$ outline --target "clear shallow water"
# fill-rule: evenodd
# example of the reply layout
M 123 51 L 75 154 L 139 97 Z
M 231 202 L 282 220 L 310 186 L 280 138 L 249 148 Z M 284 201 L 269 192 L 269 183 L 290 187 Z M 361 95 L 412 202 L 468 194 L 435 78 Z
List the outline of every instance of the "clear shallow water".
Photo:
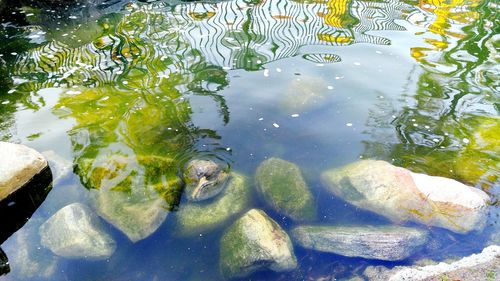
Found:
M 377 1 L 227 1 L 204 3 L 116 3 L 56 9 L 22 7 L 3 19 L 2 86 L 0 98 L 0 139 L 26 144 L 40 151 L 51 150 L 77 165 L 73 175 L 57 184 L 26 226 L 1 245 L 10 258 L 13 272 L 3 277 L 7 280 L 30 279 L 15 271 L 18 250 L 11 246 L 25 234 L 35 232 L 39 225 L 60 208 L 72 202 L 90 203 L 91 190 L 106 184 L 99 179 L 99 167 L 108 167 L 105 159 L 117 154 L 135 159 L 142 176 L 133 176 L 129 168 L 117 169 L 118 174 L 132 177 L 141 186 L 156 186 L 156 190 L 174 210 L 186 201 L 176 201 L 180 186 L 178 175 L 189 159 L 200 157 L 218 159 L 251 178 L 258 164 L 268 157 L 277 156 L 298 164 L 319 205 L 319 222 L 338 224 L 388 224 L 387 220 L 374 214 L 356 209 L 326 193 L 318 179 L 323 170 L 362 158 L 383 159 L 418 172 L 450 177 L 482 188 L 496 199 L 498 192 L 499 118 L 498 20 L 496 3 L 488 1 Z M 110 259 L 103 261 L 59 259 L 52 280 L 218 280 L 218 241 L 226 226 L 206 235 L 189 239 L 174 237 L 174 212 L 152 236 L 134 244 L 117 230 L 108 225 L 118 243 L 117 251 Z M 484 232 L 460 235 L 439 229 L 430 229 L 434 242 L 409 260 L 393 263 L 351 258 L 308 251 L 295 246 L 300 267 L 289 274 L 261 272 L 251 276 L 252 280 L 313 280 L 332 275 L 338 278 L 361 272 L 368 265 L 407 265 L 422 258 L 443 259 L 478 251 L 498 227 L 494 217 Z M 251 205 L 265 210 L 287 230 L 295 224 L 271 210 L 256 197 Z M 119 189 L 131 188 L 125 184 L 118 184 Z

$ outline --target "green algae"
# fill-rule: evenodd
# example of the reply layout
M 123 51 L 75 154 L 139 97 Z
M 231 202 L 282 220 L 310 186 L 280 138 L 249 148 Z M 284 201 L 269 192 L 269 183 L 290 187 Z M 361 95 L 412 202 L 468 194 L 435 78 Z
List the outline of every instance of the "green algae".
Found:
M 302 176 L 300 169 L 296 164 L 277 158 L 271 158 L 261 163 L 257 169 L 255 177 L 257 186 L 262 196 L 268 204 L 275 208 L 279 212 L 290 217 L 295 220 L 313 220 L 316 216 L 316 208 L 314 203 L 314 199 L 307 185 Z

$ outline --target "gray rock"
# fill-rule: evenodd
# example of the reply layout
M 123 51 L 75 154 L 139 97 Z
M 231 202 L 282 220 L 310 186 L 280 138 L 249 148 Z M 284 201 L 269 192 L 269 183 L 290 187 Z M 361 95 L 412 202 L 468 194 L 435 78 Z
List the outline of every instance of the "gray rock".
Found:
M 449 263 L 442 262 L 436 265 L 418 266 L 404 266 L 396 267 L 392 269 L 388 269 L 382 266 L 371 266 L 366 269 L 364 273 L 368 280 L 377 281 L 422 281 L 463 280 L 476 280 L 493 281 L 500 280 L 500 246 L 494 245 L 486 248 L 480 253 L 465 257 L 457 261 Z
M 34 150 L 23 145 L 4 142 L 0 142 L 0 200 L 4 199 L 17 190 L 29 182 L 32 178 L 43 170 L 48 167 L 47 161 L 45 159 L 41 154 Z
M 145 190 L 141 191 L 135 188 L 132 193 L 121 191 L 107 190 L 103 189 L 95 192 L 95 197 L 94 201 L 98 215 L 123 232 L 133 243 L 143 239 L 147 238 L 157 230 L 165 220 L 169 212 L 167 208 L 165 200 L 161 197 L 153 190 Z
M 297 261 L 293 251 L 293 246 L 288 235 L 281 228 L 277 223 L 266 215 L 263 211 L 256 209 L 252 209 L 235 222 L 224 234 L 221 240 L 220 247 L 220 269 L 222 274 L 225 278 L 244 277 L 258 270 L 264 269 L 268 269 L 279 272 L 293 270 L 297 265 Z
M 448 229 L 455 232 L 464 233 L 474 230 L 480 230 L 484 227 L 487 215 L 489 198 L 487 194 L 479 189 L 468 186 L 451 179 L 414 173 L 406 169 L 394 166 L 384 161 L 362 160 L 337 169 L 332 169 L 322 173 L 321 177 L 324 184 L 329 191 L 358 207 L 375 212 L 395 222 L 412 221 Z
M 186 184 L 185 192 L 189 201 L 202 201 L 213 197 L 219 194 L 224 188 L 228 179 L 228 174 L 219 167 L 215 162 L 208 160 L 191 160 L 188 165 L 184 177 Z
M 231 218 L 247 209 L 250 205 L 252 193 L 248 183 L 248 179 L 240 174 L 232 172 L 226 189 L 214 200 L 207 202 L 195 202 L 182 205 L 175 214 L 176 220 L 176 234 L 179 236 L 188 236 L 197 235 L 211 231 L 226 222 Z
M 294 228 L 291 233 L 292 238 L 300 245 L 305 248 L 347 256 L 391 261 L 402 260 L 409 257 L 428 241 L 428 232 L 412 228 L 393 226 L 361 226 L 357 227 L 351 226 L 311 226 L 299 226 Z
M 116 244 L 112 237 L 105 231 L 98 217 L 85 205 L 78 203 L 73 203 L 61 209 L 40 226 L 40 230 L 41 244 L 59 256 L 70 258 L 104 259 L 110 257 L 114 252 L 116 248 Z
M 296 164 L 277 158 L 271 158 L 262 162 L 257 169 L 256 174 L 256 178 L 257 188 L 266 202 L 279 212 L 295 220 L 302 221 L 315 219 L 316 215 L 316 210 L 313 197 L 309 189 L 302 176 L 300 169 Z

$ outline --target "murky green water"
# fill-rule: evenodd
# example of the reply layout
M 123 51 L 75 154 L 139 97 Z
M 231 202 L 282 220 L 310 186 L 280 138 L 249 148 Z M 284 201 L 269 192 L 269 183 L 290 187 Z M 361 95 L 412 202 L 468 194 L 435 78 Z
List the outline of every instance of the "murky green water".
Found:
M 189 160 L 197 158 L 212 159 L 252 179 L 257 166 L 267 158 L 276 156 L 298 164 L 313 193 L 319 214 L 317 222 L 337 224 L 388 224 L 383 217 L 357 209 L 324 192 L 318 176 L 323 170 L 361 159 L 382 159 L 418 172 L 447 177 L 481 188 L 497 200 L 500 146 L 499 92 L 500 88 L 498 4 L 493 1 L 460 0 L 306 1 L 279 0 L 273 1 L 232 0 L 219 2 L 124 2 L 77 5 L 57 8 L 41 5 L 12 7 L 4 13 L 1 30 L 0 140 L 26 144 L 40 151 L 51 150 L 75 165 L 74 172 L 56 183 L 45 201 L 27 224 L 1 245 L 10 260 L 12 272 L 0 278 L 9 280 L 220 280 L 218 260 L 220 236 L 231 221 L 202 235 L 183 237 L 176 235 L 176 210 L 187 203 L 182 194 L 181 173 Z M 144 203 L 159 197 L 172 212 L 158 230 L 144 240 L 133 243 L 120 231 L 106 224 L 117 241 L 117 251 L 105 261 L 58 258 L 42 247 L 37 246 L 36 235 L 39 225 L 62 207 L 75 201 L 93 206 L 94 193 L 112 188 L 115 197 Z M 498 227 L 494 214 L 484 231 L 462 235 L 431 227 L 432 242 L 415 256 L 400 262 L 384 262 L 319 253 L 294 247 L 300 266 L 290 273 L 259 272 L 249 277 L 253 280 L 323 280 L 332 276 L 339 278 L 362 272 L 367 265 L 401 266 L 423 258 L 440 260 L 479 251 Z M 286 230 L 294 225 L 293 221 L 272 211 L 257 195 L 249 205 L 263 209 Z

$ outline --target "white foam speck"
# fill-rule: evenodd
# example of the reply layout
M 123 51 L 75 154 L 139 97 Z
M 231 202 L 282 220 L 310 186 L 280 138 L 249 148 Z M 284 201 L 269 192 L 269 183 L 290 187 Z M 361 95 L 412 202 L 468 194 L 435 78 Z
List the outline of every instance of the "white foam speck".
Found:
M 329 86 L 327 87 L 329 90 L 333 90 L 335 88 L 333 86 Z
M 299 114 L 292 114 L 291 117 L 296 118 L 300 116 Z
M 261 117 L 257 120 L 262 121 L 264 119 Z
M 469 139 L 465 138 L 462 139 L 463 143 L 468 144 L 470 142 Z
M 348 127 L 352 127 L 354 125 L 351 123 L 346 123 L 347 128 Z
M 265 77 L 269 77 L 269 70 L 267 69 L 265 69 L 263 74 Z
M 279 128 L 280 127 L 277 123 L 273 123 L 273 125 L 275 128 Z

